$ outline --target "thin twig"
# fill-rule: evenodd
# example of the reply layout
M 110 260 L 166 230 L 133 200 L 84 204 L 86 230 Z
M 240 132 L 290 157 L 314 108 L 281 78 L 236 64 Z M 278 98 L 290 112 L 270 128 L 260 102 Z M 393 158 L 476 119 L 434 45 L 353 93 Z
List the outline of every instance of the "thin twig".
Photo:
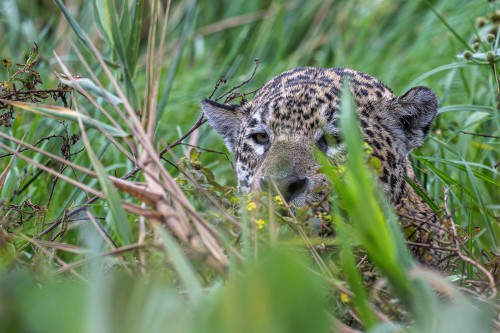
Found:
M 160 159 L 167 152 L 173 148 L 178 145 L 187 137 L 198 128 L 207 121 L 205 120 L 203 116 L 200 116 L 196 122 L 189 130 L 173 143 L 169 145 L 162 150 L 159 155 Z
M 447 202 L 449 194 L 449 189 L 445 187 L 444 192 L 444 206 L 447 216 L 447 218 L 450 223 L 452 231 L 455 236 L 456 246 L 457 253 L 461 260 L 468 263 L 472 265 L 485 274 L 489 282 L 489 287 L 491 290 L 491 294 L 488 299 L 495 299 L 497 292 L 495 285 L 495 281 L 493 277 L 488 270 L 487 271 L 484 267 L 474 260 L 462 254 L 460 250 L 460 242 L 458 241 L 458 237 L 456 227 L 450 212 L 447 205 Z
M 463 131 L 458 131 L 458 133 L 461 133 L 474 136 L 485 137 L 489 138 L 500 139 L 500 136 L 495 136 L 486 134 L 482 134 L 474 133 Z
M 146 248 L 154 245 L 142 244 L 130 244 L 113 250 L 98 254 L 92 257 L 81 260 L 65 266 L 57 270 L 56 273 L 61 273 L 65 272 L 69 270 L 73 270 L 76 268 L 86 264 L 94 260 L 104 257 L 109 256 L 120 255 L 126 252 L 133 250 L 142 248 Z
M 259 66 L 259 59 L 257 58 L 253 60 L 255 63 L 253 71 L 250 77 L 249 78 L 238 85 L 235 86 L 226 92 L 221 95 L 217 98 L 214 100 L 218 101 L 226 96 L 227 96 L 233 92 L 237 89 L 249 83 L 254 77 Z M 230 100 L 226 99 L 225 102 L 226 103 Z

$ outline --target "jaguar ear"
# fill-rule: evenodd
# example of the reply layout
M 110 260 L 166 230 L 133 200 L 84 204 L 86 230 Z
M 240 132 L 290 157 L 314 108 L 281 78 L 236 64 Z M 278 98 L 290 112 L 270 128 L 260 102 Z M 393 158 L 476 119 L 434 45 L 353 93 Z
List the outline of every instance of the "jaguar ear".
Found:
M 422 145 L 423 141 L 430 129 L 433 120 L 437 112 L 438 104 L 437 98 L 433 91 L 426 87 L 419 86 L 411 89 L 402 96 L 397 99 L 398 103 L 398 107 L 394 110 L 398 119 L 397 123 L 398 131 L 405 144 L 406 148 L 405 154 L 409 154 L 412 149 Z
M 221 135 L 222 135 L 229 150 L 234 153 L 238 133 L 243 120 L 243 116 L 237 105 L 221 104 L 208 99 L 204 99 L 201 104 L 202 106 L 202 112 L 212 127 Z

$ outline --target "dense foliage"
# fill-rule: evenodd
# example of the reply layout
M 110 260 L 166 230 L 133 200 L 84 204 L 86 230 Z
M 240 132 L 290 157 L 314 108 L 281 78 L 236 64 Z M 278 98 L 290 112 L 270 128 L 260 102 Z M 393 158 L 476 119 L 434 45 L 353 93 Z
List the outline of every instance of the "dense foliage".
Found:
M 500 138 L 500 82 L 499 78 L 500 2 L 472 0 L 396 1 L 269 0 L 243 1 L 159 0 L 137 1 L 1 0 L 0 5 L 0 311 L 0 332 L 401 332 L 489 332 L 500 329 L 497 289 L 499 280 Z M 427 143 L 412 154 L 412 161 L 430 202 L 450 234 L 449 253 L 459 253 L 456 271 L 438 274 L 418 266 L 408 252 L 396 217 L 376 186 L 348 98 L 343 98 L 342 125 L 350 157 L 343 169 L 333 169 L 323 160 L 335 193 L 332 213 L 317 215 L 309 208 L 291 210 L 278 196 L 238 196 L 230 159 L 221 139 L 200 118 L 200 101 L 205 97 L 242 103 L 270 78 L 287 69 L 303 66 L 349 67 L 369 73 L 390 85 L 398 96 L 414 85 L 429 85 L 440 98 L 440 110 Z M 330 225 L 334 236 L 318 237 L 315 229 L 316 221 Z

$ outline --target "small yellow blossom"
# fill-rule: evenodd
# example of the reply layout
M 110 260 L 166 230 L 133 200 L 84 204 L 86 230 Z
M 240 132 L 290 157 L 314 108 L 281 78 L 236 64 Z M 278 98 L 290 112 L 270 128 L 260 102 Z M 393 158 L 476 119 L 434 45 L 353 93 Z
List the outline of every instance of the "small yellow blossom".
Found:
M 343 303 L 349 303 L 349 298 L 347 294 L 343 292 L 340 294 L 340 298 Z
M 261 229 L 264 227 L 265 221 L 263 219 L 259 219 L 255 221 L 257 225 L 258 230 L 259 229 Z
M 247 203 L 247 209 L 248 211 L 252 211 L 252 210 L 256 209 L 257 206 L 255 202 L 251 201 Z
M 274 197 L 275 200 L 279 206 L 283 206 L 283 204 L 284 204 L 282 199 L 281 196 L 278 195 Z
M 371 146 L 366 142 L 363 142 L 363 145 L 364 151 L 367 155 L 371 155 L 372 154 L 372 150 Z
M 370 156 L 368 159 L 368 165 L 370 166 L 377 176 L 382 176 L 384 173 L 382 163 L 380 159 L 374 156 Z

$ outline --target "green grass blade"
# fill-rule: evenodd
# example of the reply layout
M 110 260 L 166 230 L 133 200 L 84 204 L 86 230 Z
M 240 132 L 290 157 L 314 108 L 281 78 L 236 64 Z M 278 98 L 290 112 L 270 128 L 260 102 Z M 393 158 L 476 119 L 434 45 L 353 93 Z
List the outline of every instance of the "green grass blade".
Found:
M 77 36 L 82 42 L 87 49 L 92 53 L 92 49 L 90 45 L 90 41 L 87 35 L 62 2 L 61 0 L 54 0 L 56 4 L 56 5 L 63 14 L 66 19 Z
M 2 102 L 23 110 L 48 117 L 77 123 L 79 118 L 85 126 L 91 127 L 99 130 L 100 131 L 105 131 L 110 135 L 116 137 L 129 137 L 130 135 L 120 128 L 117 128 L 110 125 L 81 114 L 73 110 L 58 106 L 29 103 L 13 101 L 0 100 Z
M 367 291 L 366 291 L 361 278 L 360 273 L 356 266 L 355 259 L 350 242 L 351 238 L 341 217 L 337 215 L 335 218 L 338 236 L 341 241 L 341 247 L 340 256 L 343 273 L 347 276 L 347 280 L 354 295 L 352 301 L 359 312 L 359 315 L 365 329 L 368 330 L 374 327 L 377 323 L 375 315 L 370 306 Z
M 431 209 L 435 212 L 439 211 L 439 207 L 429 196 L 422 188 L 411 179 L 409 177 L 405 177 L 406 182 L 414 189 L 417 193 L 431 208 Z
M 388 279 L 395 292 L 408 307 L 414 316 L 419 327 L 423 329 L 430 327 L 435 315 L 436 301 L 428 284 L 419 282 L 412 282 L 409 278 L 408 271 L 415 265 L 407 248 L 404 243 L 402 234 L 398 227 L 397 219 L 388 201 L 380 198 L 380 191 L 366 165 L 366 160 L 359 129 L 350 94 L 345 88 L 342 98 L 340 123 L 343 135 L 342 136 L 347 148 L 348 164 L 342 180 L 333 167 L 327 168 L 324 156 L 321 162 L 333 184 L 335 192 L 339 194 L 343 201 L 343 205 L 351 217 L 353 228 L 353 233 L 367 252 L 370 259 Z
M 487 212 L 488 210 L 485 204 L 474 173 L 464 158 L 447 144 L 435 138 L 431 138 L 435 141 L 441 145 L 445 149 L 451 152 L 456 155 L 461 159 L 464 164 L 467 177 L 472 187 L 473 193 L 475 198 L 476 198 L 481 211 L 481 216 L 483 220 L 485 228 L 486 228 L 489 240 L 493 246 L 493 248 L 498 248 L 497 238 L 493 229 L 493 224 L 488 217 L 489 216 Z M 473 194 L 468 190 L 466 190 L 469 195 Z M 428 162 L 428 167 L 430 164 Z
M 16 0 L 2 0 L 0 3 L 0 15 L 7 24 L 8 28 L 9 28 L 7 36 L 8 36 L 8 41 L 9 49 L 13 51 L 18 49 L 19 45 L 20 37 L 22 29 L 22 18 L 21 20 L 18 4 Z
M 454 167 L 462 171 L 466 171 L 470 170 L 474 176 L 493 186 L 500 188 L 500 184 L 494 179 L 478 171 L 470 169 L 470 166 L 479 166 L 478 164 L 474 163 L 462 162 L 458 162 L 446 159 L 438 159 L 437 161 Z M 494 169 L 487 167 L 483 165 L 479 165 L 483 168 L 497 175 L 499 174 Z
M 455 105 L 449 105 L 440 107 L 438 113 L 440 114 L 448 112 L 485 112 L 491 114 L 493 114 L 493 108 L 489 106 L 467 104 L 457 105 L 459 104 Z
M 78 118 L 80 127 L 82 132 L 82 139 L 86 148 L 87 153 L 98 178 L 101 188 L 105 195 L 106 200 L 109 206 L 112 218 L 108 223 L 111 228 L 116 231 L 116 233 L 119 237 L 118 242 L 123 245 L 131 244 L 133 237 L 130 222 L 122 205 L 120 197 L 117 190 L 112 183 L 103 165 L 97 157 L 88 139 L 82 118 Z
M 435 9 L 430 3 L 426 1 L 428 5 L 431 10 L 446 27 L 460 42 L 465 48 L 472 52 L 474 52 L 474 51 L 470 45 L 456 32 L 456 30 L 451 27 L 448 23 Z
M 133 18 L 131 22 L 131 30 L 127 44 L 127 56 L 129 69 L 132 77 L 134 77 L 136 69 L 139 56 L 139 51 L 141 35 L 143 19 L 143 1 L 135 1 L 132 10 Z
M 436 167 L 431 163 L 424 159 L 419 159 L 421 162 L 423 164 L 433 173 L 445 184 L 449 187 L 451 188 L 455 188 L 455 187 L 468 194 L 472 194 L 471 193 L 466 187 L 459 183 L 454 179 L 444 172 Z
M 196 11 L 196 1 L 192 0 L 189 5 L 187 11 L 179 42 L 179 45 L 173 61 L 170 66 L 166 81 L 165 86 L 161 93 L 161 97 L 162 96 L 158 105 L 157 119 L 159 119 L 166 107 L 175 76 L 177 72 L 188 34 L 191 32 L 194 22 Z
M 111 45 L 112 49 L 114 45 L 114 41 L 112 32 L 110 26 L 111 14 L 108 10 L 107 2 L 110 0 L 94 0 L 93 4 L 93 8 L 95 20 L 97 26 L 101 33 Z M 114 12 L 113 13 L 114 16 Z
M 109 17 L 109 28 L 112 34 L 114 49 L 116 52 L 123 68 L 125 82 L 127 90 L 127 95 L 134 110 L 137 110 L 139 106 L 139 103 L 129 66 L 129 62 L 127 56 L 127 52 L 125 48 L 124 40 L 118 24 L 116 13 L 116 6 L 113 0 L 105 0 L 106 12 Z
M 466 62 L 461 62 L 459 63 L 453 63 L 445 65 L 440 66 L 422 74 L 415 79 L 406 87 L 406 91 L 419 84 L 424 80 L 429 77 L 440 72 L 445 71 L 452 69 L 462 68 L 465 67 L 470 66 L 470 64 Z
M 166 249 L 169 254 L 169 258 L 172 262 L 180 276 L 186 289 L 192 300 L 197 300 L 202 294 L 202 287 L 198 280 L 198 279 L 189 259 L 185 255 L 176 240 L 162 226 L 158 226 L 156 230 L 158 231 L 162 238 Z

